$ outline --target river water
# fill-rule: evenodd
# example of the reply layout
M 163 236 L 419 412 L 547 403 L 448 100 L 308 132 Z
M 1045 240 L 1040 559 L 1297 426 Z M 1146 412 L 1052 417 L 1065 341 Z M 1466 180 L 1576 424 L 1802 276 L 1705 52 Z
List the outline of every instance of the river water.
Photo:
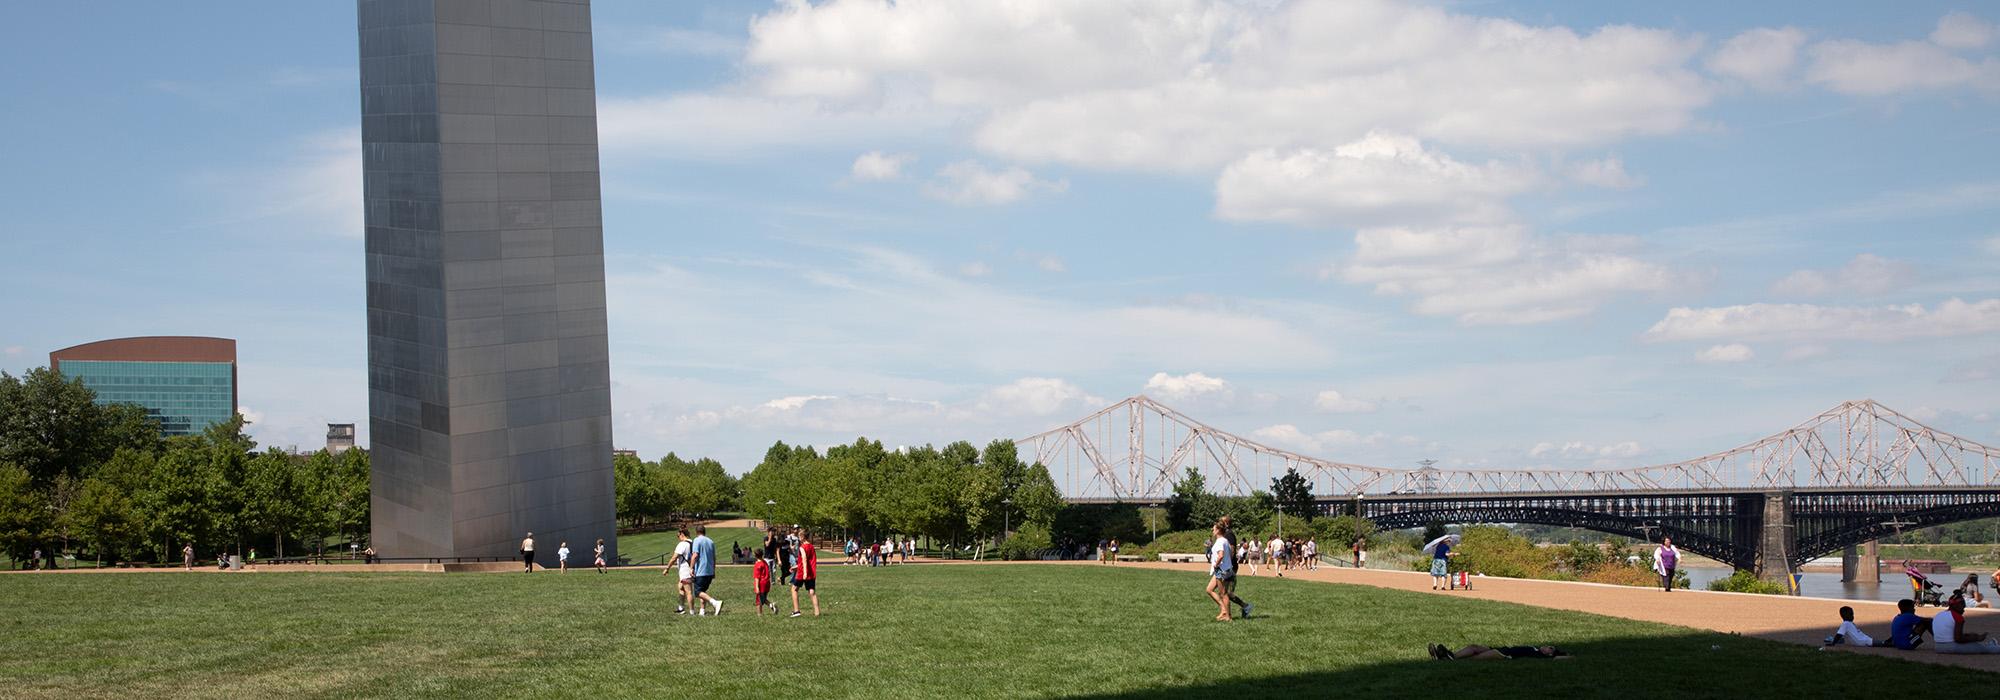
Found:
M 1912 597 L 1912 588 L 1905 574 L 1883 571 L 1880 582 L 1843 582 L 1839 573 L 1804 573 L 1801 582 L 1801 596 L 1876 601 L 1893 601 Z M 1692 590 L 1706 590 L 1709 583 L 1729 576 L 1733 570 L 1726 568 L 1688 568 Z M 1941 586 L 1946 596 L 1965 580 L 1966 572 L 1930 574 L 1931 580 Z M 1979 579 L 1984 593 L 1992 600 L 1994 593 L 1990 576 L 1981 575 Z

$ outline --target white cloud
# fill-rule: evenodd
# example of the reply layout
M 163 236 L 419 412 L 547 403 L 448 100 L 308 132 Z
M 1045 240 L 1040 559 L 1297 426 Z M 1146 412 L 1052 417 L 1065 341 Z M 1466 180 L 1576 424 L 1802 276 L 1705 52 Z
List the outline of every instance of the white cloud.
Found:
M 924 190 L 928 196 L 955 204 L 968 205 L 993 205 L 1011 203 L 1038 193 L 1060 193 L 1067 190 L 1067 180 L 1042 180 L 1018 166 L 995 170 L 975 161 L 960 161 L 945 166 L 938 171 L 936 180 L 925 185 Z
M 835 0 L 821 3 L 787 3 L 752 20 L 741 83 L 704 95 L 686 94 L 664 99 L 607 98 L 603 112 L 607 144 L 629 144 L 642 137 L 703 152 L 724 144 L 824 141 L 857 129 L 881 129 L 885 119 L 915 115 L 942 130 L 969 124 L 975 144 L 990 155 L 1024 163 L 1057 162 L 1111 169 L 1210 170 L 1262 149 L 1331 148 L 1386 124 L 1399 125 L 1413 136 L 1458 145 L 1507 148 L 1599 144 L 1634 135 L 1669 133 L 1686 128 L 1711 96 L 1711 86 L 1688 65 L 1700 47 L 1699 36 L 1614 25 L 1585 32 L 1379 0 L 1281 4 L 1199 0 L 1117 3 L 1028 0 L 1007 3 Z M 696 97 L 722 101 L 713 105 L 678 101 Z
M 1706 59 L 1706 65 L 1711 72 L 1740 80 L 1750 85 L 1766 89 L 1781 86 L 1790 76 L 1797 63 L 1799 50 L 1805 44 L 1806 34 L 1797 28 L 1784 27 L 1780 28 L 1761 28 L 1744 31 L 1731 38 Z
M 1714 345 L 1697 353 L 1697 360 L 1706 363 L 1739 363 L 1753 359 L 1755 355 L 1754 351 L 1745 344 Z
M 991 267 L 985 263 L 976 261 L 963 264 L 959 266 L 958 270 L 961 275 L 968 277 L 984 277 L 990 275 L 992 271 Z
M 916 159 L 912 154 L 886 153 L 879 151 L 869 151 L 856 158 L 850 169 L 850 176 L 857 181 L 873 181 L 892 180 L 901 177 L 903 167 Z
M 1063 273 L 1067 271 L 1067 266 L 1063 259 L 1054 255 L 1044 255 L 1036 258 L 1035 263 L 1036 267 L 1042 271 L 1052 273 Z M 1996 244 L 1996 248 L 2000 248 L 2000 244 Z
M 1344 448 L 1375 446 L 1389 444 L 1412 446 L 1422 441 L 1413 436 L 1393 436 L 1385 432 L 1363 433 L 1350 430 L 1338 429 L 1307 433 L 1292 424 L 1277 424 L 1253 430 L 1250 435 L 1252 439 L 1273 446 L 1300 452 L 1309 456 L 1328 456 L 1332 451 Z
M 1573 237 L 1533 240 L 1515 226 L 1434 230 L 1364 229 L 1356 235 L 1357 253 L 1349 265 L 1324 273 L 1354 283 L 1374 285 L 1378 294 L 1415 296 L 1411 310 L 1421 314 L 1452 316 L 1466 324 L 1528 324 L 1586 315 L 1614 294 L 1666 290 L 1675 280 L 1665 268 L 1616 252 L 1630 242 L 1612 237 Z
M 1110 402 L 1102 398 L 1094 396 L 1075 385 L 1062 379 L 1031 377 L 990 389 L 977 404 L 979 409 L 1014 414 L 1045 416 L 1074 412 L 1081 413 L 1100 408 Z
M 1927 309 L 1921 304 L 1874 307 L 1854 307 L 1760 303 L 1722 307 L 1673 309 L 1642 336 L 1654 342 L 1720 339 L 1745 341 L 1766 340 L 1813 341 L 1840 340 L 1868 340 L 1890 342 L 1918 338 L 1972 335 L 2000 331 L 2000 298 L 1969 302 L 1954 298 Z
M 1799 270 L 1791 273 L 1774 284 L 1771 291 L 1779 295 L 1808 297 L 1823 296 L 1840 293 L 1874 295 L 1906 287 L 1916 278 L 1914 265 L 1863 252 L 1837 270 Z
M 4 353 L 9 356 L 17 356 L 23 354 L 25 350 L 24 346 L 14 345 L 4 347 Z
M 1596 445 L 1580 441 L 1570 441 L 1562 443 L 1540 442 L 1533 446 L 1528 452 L 1529 457 L 1558 457 L 1566 459 L 1593 458 L 1597 459 L 1620 458 L 1627 458 L 1639 455 L 1644 451 L 1641 445 L 1633 440 L 1602 445 Z
M 1198 372 L 1194 372 L 1181 375 L 1170 375 L 1164 372 L 1158 372 L 1147 381 L 1144 387 L 1144 392 L 1164 400 L 1175 400 L 1211 396 L 1227 396 L 1233 392 L 1230 384 L 1225 380 Z
M 1931 42 L 1950 49 L 1966 50 L 1983 48 L 1994 39 L 1996 33 L 1994 25 L 1974 15 L 1961 11 L 1955 11 L 1942 16 L 1930 37 Z
M 1216 212 L 1221 219 L 1351 227 L 1389 224 L 1410 225 L 1444 225 L 1490 223 L 1509 218 L 1503 199 L 1535 186 L 1540 178 L 1532 168 L 1491 162 L 1481 165 L 1463 163 L 1426 148 L 1414 137 L 1373 131 L 1362 138 L 1327 151 L 1304 148 L 1281 153 L 1273 148 L 1253 152 L 1225 167 L 1216 184 Z
M 1948 29 L 1942 20 L 1939 31 L 1930 41 L 1916 40 L 1885 44 L 1843 39 L 1818 42 L 1807 49 L 1813 61 L 1807 72 L 1807 80 L 1843 94 L 1873 97 L 1905 92 L 1969 87 L 1991 93 L 2000 92 L 2000 60 L 1990 56 L 1975 60 L 1952 53 L 1954 48 L 1935 42 L 1940 33 L 1946 41 L 1965 41 L 1972 38 L 1958 22 Z
M 1569 163 L 1565 166 L 1565 175 L 1571 180 L 1580 184 L 1606 189 L 1631 189 L 1643 185 L 1643 179 L 1629 174 L 1625 169 L 1621 159 L 1613 156 L 1602 159 L 1577 161 Z
M 248 406 L 238 405 L 238 412 L 244 419 L 247 424 L 262 424 L 265 420 L 265 414 L 262 412 Z
M 1336 390 L 1329 389 L 1319 392 L 1315 399 L 1314 405 L 1320 411 L 1336 413 L 1367 413 L 1374 412 L 1377 408 L 1376 404 L 1368 401 L 1346 397 Z

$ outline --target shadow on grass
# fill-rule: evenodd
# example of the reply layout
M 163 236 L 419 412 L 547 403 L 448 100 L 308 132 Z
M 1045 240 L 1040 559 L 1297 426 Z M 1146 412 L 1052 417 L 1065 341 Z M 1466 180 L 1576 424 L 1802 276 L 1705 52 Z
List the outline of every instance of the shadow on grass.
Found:
M 1708 698 L 1881 697 L 1886 690 L 1921 684 L 1931 696 L 1990 691 L 1995 676 L 1979 670 L 1919 663 L 1935 653 L 1927 650 L 1879 655 L 1820 651 L 1809 646 L 1709 632 L 1693 632 L 1681 635 L 1615 638 L 1560 645 L 1575 656 L 1565 660 L 1430 660 L 1424 648 L 1409 649 L 1410 660 L 1373 663 L 1341 669 L 1255 676 L 1231 673 L 1229 658 L 1187 670 L 1191 680 L 1132 690 L 1068 695 L 1072 697 L 1126 700 L 1340 696 L 1383 697 L 1457 696 L 1464 697 L 1523 697 Z M 1494 646 L 1543 644 L 1541 639 L 1439 639 L 1449 647 L 1477 644 Z

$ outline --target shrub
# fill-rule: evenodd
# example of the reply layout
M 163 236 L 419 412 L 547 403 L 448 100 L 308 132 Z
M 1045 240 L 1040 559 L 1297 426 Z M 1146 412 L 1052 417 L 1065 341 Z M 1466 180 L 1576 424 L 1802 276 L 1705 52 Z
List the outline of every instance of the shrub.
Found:
M 1160 534 L 1157 539 L 1143 546 L 1128 546 L 1121 548 L 1121 554 L 1137 555 L 1148 561 L 1157 560 L 1157 554 L 1166 553 L 1205 554 L 1208 550 L 1211 536 L 1209 530 L 1187 530 Z
M 1779 595 L 1789 594 L 1788 588 L 1782 584 L 1764 581 L 1756 577 L 1754 573 L 1744 570 L 1737 570 L 1731 576 L 1711 582 L 1707 588 L 1712 591 L 1717 591 Z
M 1034 523 L 1020 527 L 998 547 L 998 555 L 1005 560 L 1023 560 L 1036 558 L 1041 550 L 1050 549 L 1052 545 L 1048 528 Z
M 1546 578 L 1553 574 L 1555 561 L 1551 553 L 1536 546 L 1524 537 L 1516 535 L 1505 528 L 1496 526 L 1472 526 L 1464 529 L 1461 542 L 1455 549 L 1458 555 L 1452 566 L 1453 571 L 1462 570 L 1493 576 L 1524 578 Z

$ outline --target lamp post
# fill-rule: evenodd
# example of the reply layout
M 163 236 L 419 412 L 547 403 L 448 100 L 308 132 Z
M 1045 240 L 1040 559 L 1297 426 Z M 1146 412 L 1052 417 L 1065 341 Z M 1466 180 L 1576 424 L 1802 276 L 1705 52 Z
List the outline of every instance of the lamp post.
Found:
M 765 502 L 766 508 L 766 521 L 765 523 L 767 531 L 770 528 L 775 516 L 774 508 L 778 503 L 773 499 L 769 499 Z
M 1157 510 L 1163 504 L 1155 503 L 1150 505 L 1148 513 L 1149 531 L 1149 540 L 1156 540 L 1157 536 L 1155 520 Z
M 1011 498 L 1004 498 L 1002 502 L 1003 506 L 1003 541 L 1011 528 Z

